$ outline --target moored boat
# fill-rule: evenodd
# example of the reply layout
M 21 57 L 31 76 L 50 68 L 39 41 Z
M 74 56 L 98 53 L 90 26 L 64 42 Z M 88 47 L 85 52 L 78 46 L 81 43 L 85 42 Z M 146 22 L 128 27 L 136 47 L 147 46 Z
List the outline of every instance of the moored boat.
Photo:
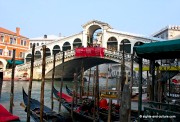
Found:
M 82 105 L 80 104 L 76 104 L 78 105 L 74 105 L 73 108 L 73 117 L 74 119 L 79 121 L 82 122 L 91 122 L 95 121 L 98 122 L 98 119 L 96 118 L 94 119 L 91 113 L 87 112 L 88 111 L 83 111 L 82 109 Z M 71 111 L 72 99 L 73 101 L 72 97 L 64 93 L 62 93 L 62 104 L 70 113 Z M 53 87 L 53 92 L 55 96 L 57 99 L 58 101 L 60 93 Z
M 14 115 L 7 111 L 5 107 L 4 106 L 0 104 L 0 122 L 20 122 L 20 120 L 18 116 Z
M 60 114 L 58 114 L 54 111 L 51 110 L 51 109 L 44 105 L 43 118 L 44 121 L 51 122 L 69 122 L 69 120 L 66 120 L 65 117 Z M 40 122 L 40 109 L 41 103 L 38 101 L 34 99 L 31 99 L 30 102 L 31 106 L 30 107 L 30 114 L 32 118 L 33 118 L 35 122 Z M 23 88 L 23 100 L 25 105 L 25 109 L 28 104 L 28 96 L 24 90 Z M 21 106 L 23 105 L 22 103 Z M 26 112 L 26 109 L 25 110 Z

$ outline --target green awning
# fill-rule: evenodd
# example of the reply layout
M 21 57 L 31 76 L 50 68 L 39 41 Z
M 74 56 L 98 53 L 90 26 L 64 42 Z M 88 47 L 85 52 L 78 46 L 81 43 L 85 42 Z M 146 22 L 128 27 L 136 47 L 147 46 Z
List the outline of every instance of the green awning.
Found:
M 15 64 L 17 65 L 22 64 L 25 62 L 20 60 L 15 60 Z M 7 60 L 8 63 L 11 64 L 14 62 L 11 60 Z
M 162 59 L 167 59 L 180 58 L 180 39 L 175 39 L 177 40 L 170 40 L 158 42 L 147 43 L 140 46 L 134 47 L 136 53 L 139 57 L 147 59 L 155 59 L 153 60 Z

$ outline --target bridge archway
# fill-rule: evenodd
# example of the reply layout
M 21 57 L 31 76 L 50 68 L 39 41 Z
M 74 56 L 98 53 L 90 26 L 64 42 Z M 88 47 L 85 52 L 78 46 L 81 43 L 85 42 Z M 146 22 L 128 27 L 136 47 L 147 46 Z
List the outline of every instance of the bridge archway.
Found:
M 117 39 L 114 37 L 110 37 L 107 42 L 107 49 L 117 51 L 117 47 L 118 43 Z
M 126 53 L 131 53 L 131 44 L 129 40 L 127 39 L 123 39 L 120 44 L 120 51 L 123 51 L 123 48 Z
M 40 51 L 36 51 L 35 54 L 34 58 L 35 56 L 35 60 L 38 59 L 42 58 L 41 57 L 41 52 Z
M 71 46 L 69 42 L 66 42 L 64 43 L 62 49 L 63 47 L 63 51 L 71 50 Z
M 91 25 L 87 30 L 87 46 L 97 46 L 97 41 L 98 42 L 100 43 L 98 45 L 101 46 L 101 41 L 103 40 L 98 40 L 101 38 L 98 38 L 98 37 L 101 32 L 102 35 L 102 29 L 100 25 L 94 24 L 96 25 Z
M 55 45 L 53 48 L 54 51 L 56 51 L 56 53 L 59 53 L 61 50 L 59 45 Z
M 51 52 L 49 48 L 46 48 L 46 57 L 49 56 L 51 56 Z
M 76 38 L 73 43 L 73 49 L 77 48 L 82 46 L 82 41 L 78 38 Z
M 30 62 L 32 57 L 32 54 L 28 54 L 26 57 L 26 62 Z

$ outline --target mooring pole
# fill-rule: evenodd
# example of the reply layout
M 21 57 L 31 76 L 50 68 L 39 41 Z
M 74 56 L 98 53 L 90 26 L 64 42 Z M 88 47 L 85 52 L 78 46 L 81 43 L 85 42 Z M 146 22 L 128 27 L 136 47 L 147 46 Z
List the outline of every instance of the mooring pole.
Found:
M 97 101 L 96 99 L 97 103 L 96 101 L 97 105 L 97 115 L 98 117 L 97 118 L 99 119 L 99 108 L 98 110 L 99 106 L 99 68 L 97 64 L 96 69 L 96 94 L 97 98 L 96 96 Z
M 30 113 L 31 101 L 30 103 L 31 95 L 32 85 L 33 75 L 34 61 L 34 56 L 35 48 L 35 44 L 33 44 L 32 49 L 32 54 L 31 61 L 30 74 L 29 86 L 28 91 L 28 99 L 27 112 L 27 122 L 30 122 Z
M 141 111 L 142 113 L 142 58 L 139 58 L 139 92 L 138 105 L 138 112 L 139 120 L 138 118 L 139 121 L 137 122 L 141 122 L 142 120 L 141 115 L 142 117 Z
M 55 68 L 56 54 L 54 52 L 53 57 L 53 68 L 52 75 L 52 79 L 51 92 L 51 109 L 53 110 L 54 103 L 53 98 L 53 94 L 54 80 Z
M 133 71 L 134 63 L 134 50 L 131 56 L 131 72 L 130 85 L 130 96 L 129 100 L 130 98 L 130 103 L 131 103 L 132 91 L 133 81 L 134 77 L 133 79 L 133 73 L 134 69 Z M 131 114 L 131 104 L 130 105 L 129 118 L 129 122 L 130 122 Z
M 13 114 L 13 106 L 14 102 L 13 104 L 14 96 L 14 80 L 15 66 L 15 59 L 16 51 L 17 50 L 13 49 L 13 53 L 12 62 L 12 68 L 11 81 L 11 87 L 10 100 L 10 105 L 9 112 Z
M 81 99 L 82 101 L 82 97 L 84 94 L 84 62 L 82 58 L 82 62 L 81 73 L 81 93 L 80 97 L 81 95 Z
M 65 52 L 63 50 L 62 54 L 63 52 L 62 59 L 62 70 L 61 81 L 60 90 L 59 103 L 59 113 L 61 111 L 61 107 L 62 95 L 63 82 L 64 68 L 64 58 Z
M 40 122 L 43 122 L 43 118 L 44 104 L 44 92 L 45 78 L 45 73 L 46 59 L 46 45 L 43 45 L 42 48 L 43 52 L 42 67 L 42 75 L 41 90 L 41 94 L 40 99 L 41 97 L 40 101 L 41 105 L 40 106 Z
M 89 96 L 89 88 L 91 75 L 91 69 L 90 67 L 89 76 L 88 84 L 87 95 L 87 99 Z

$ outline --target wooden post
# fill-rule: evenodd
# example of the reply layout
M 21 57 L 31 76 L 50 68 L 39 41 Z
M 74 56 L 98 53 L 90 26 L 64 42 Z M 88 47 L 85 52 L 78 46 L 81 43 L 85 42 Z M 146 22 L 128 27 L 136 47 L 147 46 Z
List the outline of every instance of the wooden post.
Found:
M 42 48 L 43 52 L 42 65 L 42 78 L 41 87 L 40 102 L 41 103 L 40 108 L 40 122 L 43 122 L 43 118 L 44 104 L 44 92 L 45 78 L 45 74 L 46 60 L 46 45 L 43 45 Z
M 11 86 L 10 99 L 10 106 L 9 111 L 12 115 L 13 113 L 13 106 L 14 102 L 13 104 L 14 96 L 14 80 L 15 66 L 15 59 L 16 51 L 17 50 L 13 49 L 13 53 L 12 62 L 12 68 L 11 81 Z
M 154 95 L 155 97 L 154 92 L 155 94 L 154 90 L 155 92 L 154 86 L 155 88 L 155 60 L 150 60 L 152 61 L 150 65 L 151 65 L 151 70 L 152 78 L 152 82 L 151 89 L 152 87 L 151 92 L 151 100 L 154 101 L 155 100 Z
M 131 96 L 130 93 L 129 85 L 127 84 L 125 84 L 124 87 L 122 94 L 121 102 L 120 115 L 120 122 L 128 122 L 130 120 L 129 116 L 130 110 L 131 112 L 130 106 L 131 102 L 130 101 Z
M 80 99 L 82 100 L 82 96 L 84 95 L 84 62 L 82 58 L 82 60 L 81 73 L 81 91 L 80 95 L 81 93 L 80 97 L 81 95 Z
M 124 53 L 124 39 L 123 41 L 123 52 L 122 56 L 121 69 L 121 91 L 122 93 L 125 82 L 125 77 L 124 79 L 125 75 L 124 77 L 125 68 L 125 64 Z
M 74 77 L 75 87 L 75 104 L 77 104 L 78 92 L 78 83 L 77 76 L 78 72 L 76 68 L 76 72 Z
M 134 73 L 133 75 L 134 71 L 133 68 L 134 70 L 133 66 L 134 67 L 133 63 L 134 65 L 134 50 L 131 56 L 131 73 L 130 86 L 130 95 L 129 100 L 130 98 L 130 104 L 131 102 L 132 91 L 133 81 L 134 77 L 133 79 Z M 129 120 L 128 121 L 130 122 L 131 115 L 131 111 L 130 111 L 129 112 Z M 131 110 L 131 104 L 130 105 L 130 110 Z
M 139 58 L 139 92 L 138 105 L 138 116 L 142 115 L 141 114 L 142 110 L 142 58 Z M 137 122 L 141 122 L 143 120 L 139 117 L 139 121 Z
M 0 72 L 0 98 L 1 100 L 1 95 L 3 82 L 3 72 Z
M 95 77 L 98 78 L 96 76 L 96 72 L 94 70 L 94 83 L 93 87 L 94 95 L 94 104 L 93 108 L 94 112 L 93 110 L 93 116 L 94 122 L 95 122 L 96 118 L 96 97 L 97 91 L 96 93 L 97 88 L 96 90 L 96 84 L 95 86 L 96 82 Z M 95 88 L 94 89 L 94 87 L 95 87 Z
M 87 99 L 89 96 L 89 88 L 91 75 L 91 67 L 90 69 L 89 75 L 89 79 L 88 82 L 89 80 L 88 84 L 87 95 Z
M 107 72 L 106 79 L 106 92 L 108 89 L 108 74 Z M 106 93 L 107 95 L 107 92 Z
M 61 110 L 61 103 L 62 99 L 61 101 L 62 97 L 62 94 L 63 82 L 64 68 L 64 58 L 65 52 L 63 50 L 62 54 L 63 52 L 62 59 L 62 72 L 61 81 L 60 90 L 59 103 L 59 113 Z
M 96 101 L 97 105 L 97 117 L 99 120 L 99 108 L 98 110 L 99 106 L 99 68 L 97 64 L 96 69 L 96 97 L 97 101 L 96 99 L 97 103 Z
M 73 89 L 73 95 L 71 105 L 71 117 L 74 122 L 73 112 L 74 104 L 74 99 L 75 95 L 74 88 Z
M 111 122 L 111 118 L 112 108 L 112 99 L 109 98 L 109 103 L 108 116 L 108 122 Z
M 53 55 L 53 68 L 52 75 L 52 79 L 51 92 L 51 109 L 53 110 L 54 103 L 53 98 L 53 94 L 54 80 L 55 68 L 56 54 L 55 52 Z
M 27 112 L 27 122 L 30 122 L 30 111 L 31 113 L 30 109 L 31 105 L 30 99 L 31 101 L 31 95 L 32 85 L 33 75 L 34 61 L 34 56 L 35 48 L 35 44 L 33 44 L 32 49 L 32 54 L 31 61 L 30 74 L 29 86 L 28 91 L 28 99 Z
M 95 80 L 96 76 L 95 75 L 95 70 L 93 73 L 93 96 L 95 99 Z

